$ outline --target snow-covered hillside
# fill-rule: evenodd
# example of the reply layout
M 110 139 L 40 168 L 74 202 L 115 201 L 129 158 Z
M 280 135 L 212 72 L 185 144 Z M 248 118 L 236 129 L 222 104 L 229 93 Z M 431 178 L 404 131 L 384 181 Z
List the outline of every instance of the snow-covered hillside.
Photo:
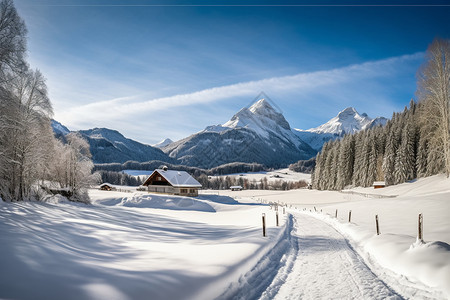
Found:
M 205 168 L 209 168 L 232 162 L 254 162 L 274 167 L 285 165 L 301 159 L 309 159 L 317 153 L 295 134 L 282 114 L 274 109 L 267 99 L 260 99 L 249 107 L 243 108 L 224 124 L 209 126 L 204 130 L 179 141 L 170 144 L 162 149 L 171 157 L 179 160 L 183 164 Z
M 378 125 L 384 126 L 388 120 L 383 117 L 378 117 L 372 120 L 366 113 L 360 114 L 353 107 L 349 107 L 338 113 L 338 115 L 327 122 L 315 128 L 312 128 L 307 130 L 295 129 L 297 135 L 310 145 L 316 150 L 320 150 L 324 143 L 327 141 L 341 137 L 346 134 L 352 134 Z

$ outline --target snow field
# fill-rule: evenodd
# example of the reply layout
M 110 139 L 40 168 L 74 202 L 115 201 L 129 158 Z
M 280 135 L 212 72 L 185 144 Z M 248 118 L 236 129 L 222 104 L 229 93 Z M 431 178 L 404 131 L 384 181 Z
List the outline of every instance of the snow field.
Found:
M 93 205 L 76 204 L 62 201 L 57 196 L 48 203 L 0 203 L 0 266 L 0 298 L 15 299 L 187 299 L 278 299 L 354 298 L 375 299 L 381 298 L 438 299 L 450 299 L 450 179 L 439 175 L 380 190 L 366 189 L 353 189 L 354 194 L 308 190 L 280 191 L 210 191 L 195 198 L 149 194 L 142 192 L 127 193 L 90 190 Z M 289 215 L 280 214 L 281 226 L 275 227 L 275 212 L 267 206 L 256 202 L 286 202 Z M 416 242 L 418 213 L 424 214 L 424 244 Z M 266 213 L 268 237 L 262 238 L 261 213 Z M 376 235 L 374 218 L 377 213 L 380 220 L 381 235 Z M 374 198 L 374 196 L 395 195 L 395 198 Z M 348 222 L 348 210 L 352 210 L 352 221 Z M 338 218 L 333 217 L 338 208 Z
M 80 205 L 53 199 L 53 203 L 0 203 L 0 264 L 2 268 L 0 275 L 0 298 L 19 299 L 212 299 L 222 294 L 230 282 L 238 281 L 239 277 L 250 269 L 283 238 L 284 218 L 280 214 L 281 226 L 275 227 L 275 216 L 268 206 L 241 204 L 228 197 L 211 195 L 193 198 L 135 193 L 127 193 L 92 190 L 90 194 L 94 201 L 93 205 Z M 264 211 L 267 216 L 267 238 L 262 238 L 261 215 Z

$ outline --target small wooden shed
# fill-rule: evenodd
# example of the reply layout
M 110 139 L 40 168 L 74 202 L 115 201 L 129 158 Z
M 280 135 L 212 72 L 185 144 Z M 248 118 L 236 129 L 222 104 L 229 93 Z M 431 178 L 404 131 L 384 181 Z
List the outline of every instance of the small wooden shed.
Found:
M 203 187 L 201 184 L 185 171 L 168 170 L 167 168 L 154 170 L 144 183 L 143 186 L 146 186 L 149 192 L 170 194 L 186 196 L 198 196 L 198 190 Z
M 230 186 L 231 191 L 241 191 L 243 189 L 242 186 Z
M 99 190 L 110 191 L 114 189 L 113 185 L 112 185 L 108 183 L 104 183 L 102 184 L 101 184 L 99 188 L 101 189 Z
M 374 189 L 383 188 L 385 187 L 385 182 L 383 181 L 375 181 L 373 184 Z

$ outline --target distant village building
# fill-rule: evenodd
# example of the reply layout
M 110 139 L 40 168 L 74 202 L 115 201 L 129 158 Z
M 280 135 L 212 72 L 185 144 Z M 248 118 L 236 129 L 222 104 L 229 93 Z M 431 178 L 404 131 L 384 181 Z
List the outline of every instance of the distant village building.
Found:
M 148 178 L 143 184 L 143 186 L 146 186 L 149 192 L 170 194 L 186 196 L 198 196 L 198 190 L 202 188 L 202 185 L 190 175 L 184 171 L 168 170 L 167 167 L 163 167 L 163 169 L 156 169 Z
M 385 182 L 383 181 L 375 181 L 373 184 L 374 189 L 383 188 L 385 187 Z
M 230 186 L 231 191 L 241 191 L 243 189 L 242 186 Z

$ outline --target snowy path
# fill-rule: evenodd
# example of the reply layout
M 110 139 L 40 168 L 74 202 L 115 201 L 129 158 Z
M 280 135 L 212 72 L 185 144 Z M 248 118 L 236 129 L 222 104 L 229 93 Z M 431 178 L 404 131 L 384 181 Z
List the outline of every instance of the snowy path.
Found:
M 297 256 L 292 268 L 284 282 L 273 299 L 372 299 L 401 298 L 385 285 L 367 266 L 360 257 L 347 242 L 344 237 L 328 224 L 309 216 L 298 213 L 295 217 L 294 230 L 292 234 L 297 237 L 298 249 Z M 285 273 L 277 275 L 285 278 Z M 268 291 L 276 287 L 270 286 Z
M 251 278 L 244 280 L 248 283 L 256 281 L 254 277 L 259 278 L 268 276 L 273 278 L 270 285 L 258 295 L 252 295 L 251 299 L 393 299 L 402 299 L 370 270 L 363 260 L 348 243 L 342 235 L 329 225 L 308 215 L 298 213 L 293 215 L 291 228 L 290 246 L 278 263 L 277 267 L 270 270 L 253 270 Z M 241 290 L 230 297 L 236 299 L 244 299 L 247 289 L 244 284 Z M 277 260 L 276 251 L 269 260 L 273 262 Z

